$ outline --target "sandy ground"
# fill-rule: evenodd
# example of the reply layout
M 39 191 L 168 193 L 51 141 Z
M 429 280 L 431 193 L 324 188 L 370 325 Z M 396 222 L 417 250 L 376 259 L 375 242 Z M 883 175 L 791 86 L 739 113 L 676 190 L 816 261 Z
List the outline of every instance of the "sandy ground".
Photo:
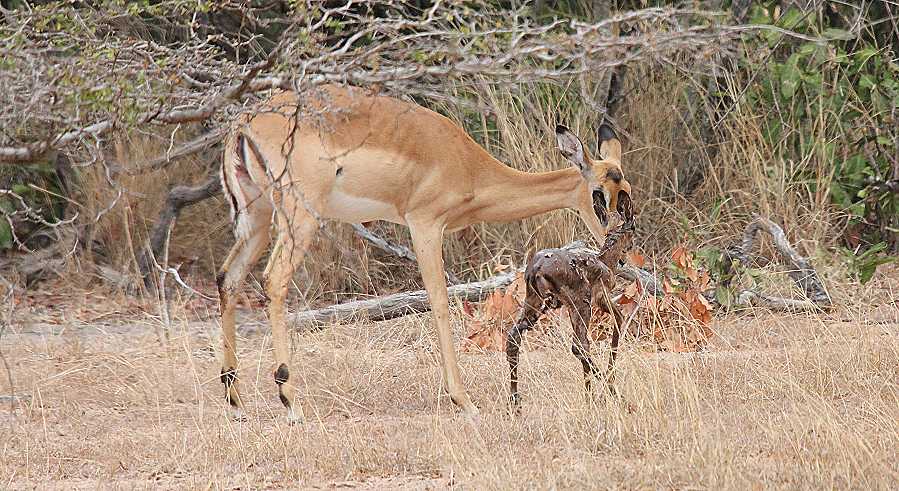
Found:
M 826 315 L 738 313 L 714 320 L 719 336 L 706 353 L 652 353 L 627 342 L 618 368 L 619 399 L 585 400 L 578 361 L 571 356 L 564 331 L 550 346 L 526 348 L 522 366 L 523 412 L 517 419 L 507 414 L 507 365 L 501 353 L 462 353 L 463 377 L 483 416 L 474 423 L 461 416 L 441 392 L 435 340 L 426 315 L 391 321 L 338 327 L 294 337 L 293 372 L 298 374 L 306 423 L 287 427 L 271 375 L 270 340 L 260 318 L 245 310 L 240 339 L 240 375 L 250 420 L 240 423 L 229 420 L 219 376 L 219 331 L 215 321 L 173 321 L 167 348 L 157 338 L 164 324 L 148 314 L 126 323 L 102 318 L 92 322 L 20 322 L 5 330 L 0 347 L 15 384 L 0 372 L 0 487 L 7 489 L 88 489 L 105 488 L 272 489 L 369 488 L 373 489 L 668 488 L 894 488 L 899 487 L 899 308 L 889 292 L 871 304 Z M 456 320 L 459 337 L 465 328 Z

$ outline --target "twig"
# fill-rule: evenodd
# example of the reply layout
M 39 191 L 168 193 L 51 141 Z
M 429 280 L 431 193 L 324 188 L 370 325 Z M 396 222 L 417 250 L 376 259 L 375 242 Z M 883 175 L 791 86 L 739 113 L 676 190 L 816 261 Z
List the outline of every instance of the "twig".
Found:
M 790 312 L 822 312 L 827 306 L 807 300 L 801 300 L 769 296 L 750 290 L 743 290 L 738 296 L 735 303 L 736 306 L 748 306 L 765 308 L 773 311 Z

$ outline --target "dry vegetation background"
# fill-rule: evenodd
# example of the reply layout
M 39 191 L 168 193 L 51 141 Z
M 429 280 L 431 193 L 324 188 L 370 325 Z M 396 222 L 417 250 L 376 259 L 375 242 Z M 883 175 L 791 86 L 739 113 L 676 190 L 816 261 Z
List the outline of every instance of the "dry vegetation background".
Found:
M 427 314 L 376 323 L 363 322 L 295 336 L 292 355 L 307 423 L 287 428 L 271 377 L 270 342 L 261 303 L 261 268 L 248 279 L 240 309 L 240 370 L 250 421 L 230 422 L 219 379 L 220 347 L 216 302 L 172 285 L 167 304 L 109 280 L 93 266 L 98 263 L 136 281 L 138 256 L 172 183 L 199 183 L 219 154 L 215 148 L 154 172 L 117 178 L 124 194 L 110 188 L 103 166 L 79 168 L 77 209 L 85 217 L 101 216 L 87 231 L 85 251 L 68 257 L 60 269 L 27 286 L 10 261 L 3 265 L 0 397 L 0 487 L 13 489 L 174 488 L 401 488 L 405 489 L 636 488 L 897 488 L 899 477 L 899 267 L 883 265 L 866 284 L 845 248 L 859 246 L 847 209 L 834 204 L 826 190 L 838 175 L 821 152 L 791 153 L 770 138 L 768 124 L 783 109 L 746 102 L 744 88 L 756 83 L 754 71 L 729 71 L 721 98 L 735 102 L 718 122 L 711 145 L 695 122 L 685 120 L 685 97 L 698 83 L 676 66 L 635 62 L 623 76 L 614 120 L 624 143 L 623 167 L 634 188 L 638 225 L 635 243 L 652 264 L 664 264 L 672 248 L 683 242 L 696 252 L 732 245 L 754 212 L 780 222 L 800 253 L 812 259 L 835 304 L 831 312 L 793 314 L 751 309 L 715 313 L 712 345 L 700 353 L 665 353 L 626 337 L 617 370 L 621 400 L 584 401 L 580 368 L 570 353 L 570 332 L 560 326 L 539 344 L 526 344 L 522 361 L 523 414 L 515 419 L 506 412 L 508 366 L 503 355 L 476 351 L 461 354 L 463 377 L 483 419 L 474 425 L 460 417 L 440 389 L 436 337 Z M 602 113 L 579 100 L 584 88 L 602 86 L 604 71 L 566 83 L 502 83 L 486 78 L 447 82 L 446 92 L 488 109 L 478 112 L 450 102 L 420 100 L 455 120 L 498 158 L 522 170 L 541 171 L 567 166 L 555 148 L 553 127 L 563 120 L 593 148 Z M 421 287 L 418 272 L 407 263 L 371 247 L 344 224 L 326 224 L 294 279 L 292 310 Z M 510 224 L 480 225 L 446 238 L 447 269 L 464 280 L 480 279 L 524 262 L 535 249 L 558 246 L 587 235 L 574 214 L 560 211 Z M 185 209 L 172 232 L 168 258 L 191 287 L 214 298 L 214 274 L 232 240 L 225 200 L 218 196 Z M 169 145 L 170 133 L 151 130 L 116 134 L 105 151 L 126 169 L 141 164 Z M 788 297 L 801 296 L 763 245 L 756 266 L 762 275 L 743 279 L 767 292 Z M 822 117 L 811 136 L 834 143 L 838 154 L 850 153 L 857 140 L 831 135 Z M 698 155 L 703 178 L 689 194 L 682 193 L 685 161 Z M 410 244 L 406 229 L 377 223 L 372 230 L 396 244 Z M 468 330 L 460 305 L 454 305 L 454 329 L 460 342 Z M 806 135 L 800 127 L 787 127 L 784 137 Z M 186 126 L 180 140 L 200 129 Z

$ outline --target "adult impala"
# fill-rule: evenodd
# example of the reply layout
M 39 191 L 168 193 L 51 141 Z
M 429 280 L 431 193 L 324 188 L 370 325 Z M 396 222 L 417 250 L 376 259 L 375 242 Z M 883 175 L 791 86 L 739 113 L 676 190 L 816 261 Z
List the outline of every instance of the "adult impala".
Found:
M 452 401 L 470 415 L 478 413 L 462 385 L 451 331 L 442 252 L 443 232 L 458 230 L 479 222 L 507 222 L 562 208 L 575 209 L 596 240 L 602 244 L 608 227 L 607 209 L 617 210 L 619 193 L 631 193 L 621 170 L 621 145 L 607 126 L 600 128 L 602 160 L 592 160 L 579 139 L 562 125 L 556 128 L 558 146 L 574 167 L 545 173 L 528 173 L 515 170 L 492 157 L 449 119 L 417 105 L 356 88 L 329 86 L 313 102 L 305 101 L 315 109 L 329 109 L 314 122 L 296 121 L 297 96 L 291 92 L 276 93 L 258 112 L 240 117 L 226 141 L 222 170 L 223 187 L 234 212 L 236 242 L 218 274 L 222 316 L 224 358 L 221 379 L 236 417 L 243 417 L 237 382 L 234 291 L 269 244 L 273 221 L 276 241 L 265 271 L 275 362 L 274 378 L 290 421 L 302 420 L 302 410 L 295 403 L 290 371 L 285 306 L 288 283 L 318 228 L 319 218 L 355 223 L 384 220 L 408 226 L 437 329 L 445 384 Z

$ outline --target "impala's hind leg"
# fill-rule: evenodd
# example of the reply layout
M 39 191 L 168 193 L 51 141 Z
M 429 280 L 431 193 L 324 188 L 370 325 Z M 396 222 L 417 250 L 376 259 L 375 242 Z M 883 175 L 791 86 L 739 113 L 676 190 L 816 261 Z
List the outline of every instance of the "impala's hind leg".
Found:
M 278 237 L 266 270 L 267 290 L 269 301 L 269 310 L 272 327 L 272 341 L 275 358 L 274 378 L 279 390 L 279 398 L 288 411 L 287 417 L 290 424 L 303 421 L 303 409 L 295 403 L 295 388 L 291 383 L 291 374 L 289 366 L 289 334 L 287 330 L 285 302 L 289 283 L 295 270 L 302 261 L 306 250 L 317 229 L 318 221 L 303 210 L 289 223 L 286 219 L 279 220 Z
M 221 371 L 221 380 L 226 390 L 226 398 L 231 407 L 234 418 L 239 420 L 244 418 L 238 389 L 237 368 L 235 312 L 235 293 L 250 269 L 256 263 L 270 241 L 271 209 L 259 203 L 256 207 L 238 218 L 243 234 L 236 241 L 216 278 L 220 297 L 221 321 L 223 332 L 223 363 Z

